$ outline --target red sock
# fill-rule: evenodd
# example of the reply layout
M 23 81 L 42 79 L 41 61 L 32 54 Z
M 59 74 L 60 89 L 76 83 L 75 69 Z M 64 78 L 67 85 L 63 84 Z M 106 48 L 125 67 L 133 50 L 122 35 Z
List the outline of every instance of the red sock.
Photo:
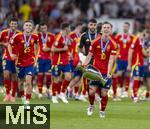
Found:
M 130 82 L 130 76 L 126 76 L 126 82 L 125 91 L 128 91 Z
M 23 97 L 24 95 L 24 90 L 22 91 L 20 91 L 20 96 Z
M 102 97 L 101 102 L 101 111 L 105 111 L 108 101 L 108 95 L 104 96 L 106 97 Z
M 58 83 L 60 84 L 57 86 L 57 94 L 60 94 L 62 85 L 62 81 Z
M 46 76 L 46 83 L 47 89 L 49 89 L 51 84 L 51 75 L 49 74 L 47 75 Z
M 74 93 L 77 94 L 78 93 L 79 87 L 75 86 L 74 89 Z
M 117 78 L 115 76 L 112 80 L 112 86 L 114 97 L 118 96 L 117 95 Z
M 38 81 L 38 87 L 39 93 L 42 93 L 43 85 L 43 81 L 44 77 L 43 73 L 42 75 L 38 74 L 37 83 Z
M 10 94 L 11 86 L 11 80 L 7 79 L 8 80 L 4 80 L 4 85 L 6 89 L 6 95 L 9 95 Z
M 18 81 L 12 81 L 12 97 L 15 97 L 16 95 L 17 88 L 18 86 Z
M 56 83 L 52 82 L 52 96 L 56 96 L 57 88 L 58 90 L 59 83 Z
M 94 105 L 95 97 L 95 95 L 88 95 L 89 100 L 90 104 L 90 105 Z
M 26 100 L 30 100 L 31 98 L 31 94 L 26 94 Z
M 137 97 L 138 90 L 140 86 L 140 81 L 138 80 L 134 80 L 133 85 L 133 97 Z
M 70 82 L 71 81 L 68 81 L 64 79 L 62 85 L 62 87 L 61 92 L 64 93 L 65 93 L 68 86 Z
M 123 87 L 123 80 L 122 76 L 118 76 L 118 83 L 120 87 Z
M 145 97 L 148 98 L 150 96 L 150 92 L 148 91 L 147 90 Z

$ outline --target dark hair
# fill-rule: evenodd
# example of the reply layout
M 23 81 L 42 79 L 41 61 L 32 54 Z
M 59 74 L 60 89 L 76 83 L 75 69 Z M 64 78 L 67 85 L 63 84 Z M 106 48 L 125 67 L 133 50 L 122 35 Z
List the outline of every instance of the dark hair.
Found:
M 93 23 L 97 23 L 97 20 L 93 18 L 89 20 L 88 23 L 91 23 L 89 22 Z
M 13 21 L 18 23 L 18 18 L 13 17 L 9 20 L 9 24 L 12 20 Z
M 101 32 L 102 24 L 100 21 L 97 25 L 97 32 L 100 33 Z
M 24 23 L 24 24 L 28 22 L 33 24 L 34 26 L 34 22 L 31 20 L 26 20 Z
M 76 25 L 76 27 L 83 25 L 83 23 L 81 22 L 77 22 Z
M 40 22 L 39 26 L 43 26 L 46 25 L 47 27 L 47 23 L 43 21 L 41 22 Z
M 124 24 L 128 24 L 126 25 L 130 26 L 130 23 L 128 22 L 124 22 Z
M 105 21 L 102 23 L 102 27 L 104 24 L 109 24 L 112 28 L 113 26 L 110 22 L 106 21 Z
M 69 23 L 65 22 L 61 24 L 61 28 L 62 30 L 68 27 L 69 27 Z

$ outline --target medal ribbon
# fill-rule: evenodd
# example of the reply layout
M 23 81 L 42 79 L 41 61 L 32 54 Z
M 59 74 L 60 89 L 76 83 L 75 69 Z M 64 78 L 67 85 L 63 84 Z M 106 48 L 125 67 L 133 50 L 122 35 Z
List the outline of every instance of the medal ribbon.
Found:
M 103 38 L 101 38 L 100 43 L 102 53 L 105 53 L 107 47 L 110 41 L 109 38 L 106 42 L 106 44 L 107 45 L 103 46 Z
M 90 42 L 92 42 L 92 38 L 90 32 L 88 32 L 88 36 L 90 40 Z M 94 38 L 94 40 L 97 36 L 97 33 L 96 31 Z
M 42 42 L 44 45 L 47 41 L 48 35 L 46 32 L 46 37 L 44 39 L 44 34 L 42 34 L 41 38 L 42 40 Z
M 9 30 L 8 33 L 8 43 L 10 39 L 10 34 L 12 31 L 13 30 Z M 16 32 L 15 30 L 12 36 L 12 37 L 15 36 Z
M 122 40 L 124 44 L 126 44 L 129 38 L 129 33 L 126 39 L 124 38 L 124 34 L 122 32 Z
M 26 35 L 24 33 L 23 37 L 24 35 L 24 39 L 26 48 L 29 46 L 31 38 L 31 34 L 29 37 L 27 42 L 26 37 Z

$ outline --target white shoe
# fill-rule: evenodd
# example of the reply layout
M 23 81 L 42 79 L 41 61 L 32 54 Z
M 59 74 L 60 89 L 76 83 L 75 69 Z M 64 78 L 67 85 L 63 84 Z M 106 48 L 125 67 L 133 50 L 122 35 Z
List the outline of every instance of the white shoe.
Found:
M 84 95 L 80 95 L 78 99 L 84 102 L 88 102 L 87 101 Z
M 59 103 L 57 99 L 57 96 L 52 96 L 52 102 L 56 104 Z
M 124 91 L 121 96 L 123 98 L 127 98 L 128 96 L 128 92 Z
M 117 97 L 115 97 L 114 96 L 113 101 L 121 101 L 121 98 Z
M 28 105 L 30 105 L 30 101 L 29 100 L 25 100 L 24 103 L 24 109 L 30 110 L 30 106 Z
M 41 99 L 42 99 L 43 95 L 40 93 L 38 93 L 38 98 Z
M 74 99 L 75 97 L 75 100 L 79 100 L 80 95 L 79 97 L 79 95 L 75 95 Z
M 99 114 L 100 119 L 101 118 L 105 118 L 105 112 L 104 111 L 100 111 Z
M 150 101 L 150 97 L 148 97 L 143 100 L 147 101 Z
M 94 105 L 90 105 L 87 110 L 87 114 L 88 116 L 92 116 L 92 115 L 94 111 Z
M 47 89 L 46 91 L 46 95 L 48 99 L 51 99 L 51 95 L 49 90 Z
M 138 103 L 139 101 L 138 97 L 133 97 L 133 103 Z
M 59 99 L 60 99 L 65 103 L 67 104 L 68 103 L 68 99 L 67 101 L 66 97 L 64 93 L 60 93 L 60 95 L 58 95 Z

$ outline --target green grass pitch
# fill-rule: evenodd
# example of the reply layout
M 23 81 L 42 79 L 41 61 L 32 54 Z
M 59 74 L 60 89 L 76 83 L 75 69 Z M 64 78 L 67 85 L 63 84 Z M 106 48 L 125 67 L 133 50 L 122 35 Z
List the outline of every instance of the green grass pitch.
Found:
M 54 104 L 49 100 L 45 98 L 45 99 L 40 100 L 36 98 L 33 98 L 31 102 L 31 103 L 40 104 L 38 103 L 44 104 L 42 103 L 48 104 L 46 103 L 50 104 L 51 110 L 51 115 L 50 124 L 51 128 L 49 129 L 150 129 L 150 102 L 143 102 L 145 101 L 135 104 L 134 105 L 130 99 L 124 99 L 123 101 L 119 102 L 114 102 L 110 99 L 107 107 L 106 114 L 106 118 L 102 119 L 103 118 L 99 118 L 99 110 L 97 101 L 95 104 L 95 108 L 93 116 L 89 117 L 86 115 L 88 104 L 88 102 L 83 102 L 71 100 L 70 99 L 69 104 L 65 104 L 61 102 L 58 104 Z M 0 103 L 4 103 L 2 101 L 2 95 L 0 98 Z M 17 100 L 17 103 L 20 103 L 20 100 Z

